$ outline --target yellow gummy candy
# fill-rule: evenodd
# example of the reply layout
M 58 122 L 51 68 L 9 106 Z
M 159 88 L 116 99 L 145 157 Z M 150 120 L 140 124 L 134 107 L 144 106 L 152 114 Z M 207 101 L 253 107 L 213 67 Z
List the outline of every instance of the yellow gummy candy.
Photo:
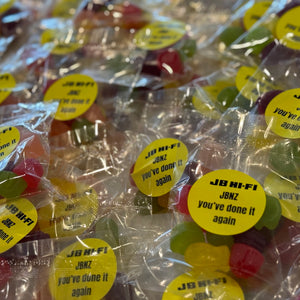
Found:
M 229 267 L 229 262 L 230 252 L 228 247 L 224 245 L 225 246 L 214 246 L 207 243 L 200 242 L 198 243 L 194 243 L 189 245 L 184 254 L 185 260 L 190 265 L 197 271 L 219 271 L 228 272 L 230 268 Z

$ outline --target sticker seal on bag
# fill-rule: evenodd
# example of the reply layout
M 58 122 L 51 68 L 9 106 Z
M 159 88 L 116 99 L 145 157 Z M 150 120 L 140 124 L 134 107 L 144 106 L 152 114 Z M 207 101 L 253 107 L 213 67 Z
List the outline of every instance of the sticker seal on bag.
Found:
M 255 179 L 244 173 L 236 170 L 222 169 L 206 174 L 195 182 L 190 191 L 188 197 L 188 208 L 192 218 L 199 226 L 210 232 L 221 235 L 232 235 L 241 233 L 249 229 L 256 224 L 263 214 L 266 204 L 266 195 L 261 185 Z
M 20 198 L 18 199 L 9 201 L 1 204 L 0 212 L 0 253 L 5 252 L 16 244 L 29 233 L 30 233 L 35 226 L 37 221 L 37 213 L 36 209 L 32 203 L 28 199 L 24 198 Z
M 247 31 L 258 21 L 260 20 L 272 4 L 272 1 L 262 1 L 256 3 L 250 8 L 246 11 L 243 18 L 243 22 L 244 26 Z
M 42 231 L 49 234 L 53 238 L 79 235 L 86 231 L 95 219 L 97 215 L 99 205 L 96 191 L 85 184 L 69 182 L 60 178 L 51 178 L 50 180 L 56 189 L 57 188 L 64 198 L 64 200 L 57 198 L 50 204 L 42 207 L 38 210 L 39 216 L 38 223 Z
M 278 199 L 280 203 L 282 211 L 282 215 L 286 218 L 296 222 L 300 222 L 300 178 L 298 174 L 290 175 L 286 175 L 282 177 L 274 173 L 270 173 L 265 179 L 264 186 L 266 193 Z
M 185 168 L 188 157 L 188 151 L 186 146 L 179 140 L 170 138 L 165 138 L 154 141 L 143 150 L 136 161 L 133 171 L 131 175 L 134 181 L 141 192 L 149 196 L 155 196 L 153 197 L 161 196 L 169 192 L 181 177 Z
M 289 48 L 296 50 L 300 50 L 300 17 L 299 19 L 300 11 L 300 5 L 289 10 L 283 14 L 277 22 L 275 30 L 277 38 L 279 39 L 282 44 Z
M 20 134 L 19 130 L 15 127 L 6 126 L 4 127 L 0 127 L 0 161 L 4 159 L 10 154 L 12 153 L 17 146 L 20 140 Z
M 49 278 L 49 283 L 50 291 L 55 300 L 75 299 L 77 298 L 91 300 L 98 300 L 103 298 L 108 293 L 112 286 L 116 277 L 117 265 L 116 257 L 112 248 L 103 240 L 92 238 L 81 240 L 72 244 L 59 253 L 54 260 Z
M 276 134 L 280 136 L 285 138 L 289 138 L 293 139 L 300 138 L 300 88 L 293 89 L 287 90 L 281 93 L 274 97 L 268 105 L 265 112 L 265 118 L 266 122 L 272 131 Z
M 253 67 L 243 66 L 237 71 L 235 82 L 236 82 L 236 86 L 240 93 L 246 98 L 253 101 L 256 101 L 260 94 L 273 90 L 277 89 L 267 76 L 260 70 Z
M 98 86 L 94 79 L 89 76 L 82 74 L 71 74 L 73 75 L 68 75 L 58 80 L 52 84 L 46 92 L 44 97 L 44 101 L 59 101 L 59 106 L 55 115 L 55 119 L 63 121 L 70 120 L 80 116 L 84 113 L 91 107 L 95 100 L 98 94 Z
M 0 74 L 0 104 L 10 95 L 12 91 L 15 87 L 16 86 L 16 82 L 14 78 L 11 74 L 7 73 L 3 73 L 5 74 Z
M 134 40 L 136 45 L 140 48 L 147 50 L 158 50 L 172 45 L 179 41 L 186 33 L 185 24 L 181 22 L 175 21 L 168 21 L 164 22 L 158 21 L 151 24 L 147 25 L 138 31 L 135 35 Z
M 167 287 L 163 295 L 162 300 L 169 300 L 192 299 L 196 300 L 213 299 L 244 300 L 244 295 L 242 289 L 236 281 L 227 275 L 223 273 L 214 271 L 205 271 L 199 275 L 183 274 L 174 279 Z

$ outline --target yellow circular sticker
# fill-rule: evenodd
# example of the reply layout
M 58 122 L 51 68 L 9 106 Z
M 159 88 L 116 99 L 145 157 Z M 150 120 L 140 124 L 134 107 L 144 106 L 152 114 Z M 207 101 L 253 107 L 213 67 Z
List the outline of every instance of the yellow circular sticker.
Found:
M 248 175 L 237 170 L 221 169 L 206 174 L 193 184 L 188 196 L 188 208 L 192 218 L 199 226 L 212 233 L 223 235 L 232 235 L 241 233 L 249 229 L 256 224 L 263 214 L 266 204 L 266 195 L 261 185 L 254 179 Z
M 272 1 L 263 1 L 255 3 L 251 8 L 250 8 L 246 11 L 243 18 L 243 22 L 244 26 L 247 31 L 258 21 L 261 19 L 268 9 L 272 3 Z
M 15 200 L 11 200 L 1 204 L 0 207 L 0 253 L 5 252 L 16 244 L 29 233 L 30 233 L 35 226 L 37 221 L 37 213 L 36 209 L 32 203 L 28 199 L 20 198 Z
M 168 193 L 171 189 L 182 176 L 188 157 L 188 151 L 185 145 L 177 139 L 167 138 L 154 141 L 143 150 L 136 161 L 133 172 L 131 175 L 134 181 L 141 192 L 147 195 L 156 197 Z
M 81 240 L 69 246 L 59 253 L 54 260 L 49 277 L 49 283 L 50 291 L 55 300 L 77 299 L 96 300 L 102 299 L 110 290 L 114 282 L 116 276 L 117 266 L 116 257 L 112 249 L 105 241 L 99 239 L 90 238 Z
M 52 178 L 51 181 L 54 186 L 58 189 L 58 193 L 62 196 L 56 198 L 53 202 L 43 207 L 38 210 L 39 217 L 38 218 L 38 223 L 42 231 L 49 234 L 53 238 L 79 235 L 88 229 L 97 216 L 98 206 L 97 194 L 95 190 L 81 183 L 74 183 L 58 178 Z
M 278 199 L 280 202 L 282 210 L 282 215 L 287 218 L 291 220 L 296 222 L 300 222 L 300 179 L 299 175 L 287 175 L 284 177 L 279 176 L 275 173 L 271 173 L 265 178 L 264 185 L 266 193 Z
M 238 283 L 230 277 L 220 272 L 207 271 L 200 274 L 196 276 L 187 273 L 179 276 L 172 281 L 167 287 L 163 295 L 162 300 L 178 300 L 187 299 L 202 300 L 206 299 L 239 300 L 244 300 L 244 295 L 242 290 Z
M 300 24 L 300 17 L 299 19 L 300 11 L 300 6 L 291 9 L 284 13 L 277 22 L 275 30 L 277 38 L 279 39 L 281 43 L 287 47 L 292 49 L 299 50 L 300 48 L 300 30 L 299 32 Z
M 4 13 L 7 10 L 14 4 L 15 0 L 1 0 L 0 7 L 0 14 Z
M 268 105 L 265 112 L 265 119 L 271 130 L 278 135 L 282 137 L 287 138 L 295 139 L 300 137 L 300 88 L 285 91 L 281 93 L 274 97 Z
M 20 140 L 20 134 L 19 130 L 15 127 L 6 126 L 4 127 L 0 127 L 0 161 L 7 157 L 8 155 L 12 153 L 18 144 Z
M 59 30 L 51 29 L 46 29 L 41 35 L 41 44 L 49 44 L 52 54 L 59 55 L 65 55 L 73 52 L 81 48 L 85 43 L 85 36 L 80 34 L 74 33 L 74 29 L 70 28 L 63 28 L 65 29 L 60 28 Z
M 176 21 L 168 21 L 164 22 L 158 21 L 144 27 L 136 33 L 134 40 L 137 46 L 143 49 L 148 50 L 156 50 L 165 48 L 174 44 L 180 40 L 184 36 L 186 32 L 184 23 Z
M 3 74 L 0 74 L 0 104 L 10 95 L 12 91 L 15 87 L 16 86 L 16 82 L 14 78 L 11 74 L 7 73 Z
M 44 101 L 59 101 L 60 103 L 54 119 L 63 121 L 67 120 L 71 120 L 81 115 L 87 111 L 91 106 L 94 102 L 97 96 L 98 92 L 98 88 L 97 84 L 94 79 L 86 75 L 80 74 L 73 74 L 64 77 L 58 80 L 51 85 L 47 91 L 44 97 Z
M 239 68 L 239 69 L 236 75 L 235 83 L 237 88 L 242 95 L 246 98 L 255 102 L 259 96 L 261 94 L 271 90 L 277 89 L 268 77 L 262 72 L 258 69 L 253 67 L 243 66 Z

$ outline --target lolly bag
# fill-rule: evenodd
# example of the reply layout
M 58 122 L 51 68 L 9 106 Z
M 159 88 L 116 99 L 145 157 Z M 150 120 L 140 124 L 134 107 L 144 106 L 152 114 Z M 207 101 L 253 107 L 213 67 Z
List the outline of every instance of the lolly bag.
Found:
M 287 1 L 249 1 L 241 3 L 227 21 L 223 24 L 212 34 L 210 38 L 199 44 L 199 48 L 208 56 L 213 56 L 217 55 L 226 60 L 232 60 L 241 62 L 250 65 L 259 65 L 261 61 L 259 54 L 265 46 L 272 42 L 272 34 L 269 29 L 272 25 L 272 21 L 276 12 L 283 8 Z
M 37 191 L 41 180 L 47 173 L 49 161 L 49 151 L 48 134 L 52 119 L 57 107 L 57 103 L 45 104 L 35 104 L 28 105 L 22 104 L 1 107 L 0 119 L 3 137 L 2 140 L 1 170 L 2 181 L 1 196 L 7 198 L 16 197 Z
M 229 53 L 236 57 L 240 57 L 244 56 L 245 59 L 256 61 L 259 63 L 265 59 L 272 48 L 278 43 L 289 47 L 286 42 L 290 39 L 292 44 L 294 38 L 289 37 L 294 35 L 295 21 L 294 15 L 296 12 L 299 4 L 297 1 L 287 2 L 283 1 L 276 3 L 272 3 L 266 14 L 250 28 L 248 32 L 243 34 L 233 43 L 228 47 Z
M 122 37 L 122 33 L 110 28 L 103 28 L 94 30 L 82 31 L 75 29 L 70 21 L 64 19 L 58 20 L 52 19 L 43 20 L 41 27 L 41 44 L 50 46 L 50 54 L 40 70 L 39 77 L 44 101 L 61 100 L 60 106 L 55 117 L 55 121 L 51 135 L 55 135 L 68 130 L 73 126 L 76 128 L 88 123 L 92 124 L 97 120 L 114 119 L 115 106 L 118 101 L 126 101 L 134 84 L 137 79 L 141 64 L 143 53 L 127 47 L 128 43 L 121 44 L 115 44 L 115 38 Z
M 71 237 L 62 237 L 58 239 L 48 238 L 32 241 L 27 241 L 17 245 L 19 249 L 34 249 L 34 255 L 20 255 L 21 252 L 4 256 L 2 267 L 7 262 L 9 266 L 8 270 L 10 274 L 1 290 L 4 299 L 25 299 L 56 300 L 62 297 L 77 297 L 90 296 L 95 294 L 104 299 L 118 278 L 122 267 L 122 262 L 120 258 L 120 248 L 128 246 L 121 241 L 119 241 L 123 224 L 123 215 L 116 210 L 111 209 L 105 211 L 102 215 L 98 217 L 92 230 L 84 234 L 78 235 Z M 74 276 L 76 279 L 73 283 Z

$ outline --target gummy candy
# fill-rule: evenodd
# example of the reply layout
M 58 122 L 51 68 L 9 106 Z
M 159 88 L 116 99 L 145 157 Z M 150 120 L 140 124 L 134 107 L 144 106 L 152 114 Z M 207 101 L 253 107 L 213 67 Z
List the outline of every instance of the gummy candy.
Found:
M 227 46 L 231 45 L 231 44 L 235 41 L 244 33 L 244 29 L 242 27 L 238 26 L 229 26 L 221 33 L 219 37 L 220 41 L 224 43 Z
M 225 88 L 218 94 L 217 99 L 218 103 L 220 106 L 221 110 L 223 110 L 223 111 L 229 108 L 234 100 L 238 95 L 239 93 L 238 89 L 234 86 L 230 86 L 232 87 L 227 87 Z
M 188 194 L 192 186 L 193 185 L 185 185 L 177 192 L 175 201 L 177 210 L 182 213 L 188 215 L 190 215 L 188 208 L 187 200 L 188 198 Z
M 173 228 L 171 232 L 170 245 L 171 250 L 174 252 L 184 255 L 185 252 L 187 248 L 190 244 L 200 242 L 204 242 L 204 235 L 202 229 L 194 222 L 184 222 L 177 225 Z
M 184 66 L 179 52 L 177 50 L 173 49 L 167 49 L 159 54 L 157 59 L 158 63 L 158 67 L 166 73 L 171 75 L 176 74 L 183 74 L 184 70 Z
M 262 217 L 260 219 L 255 226 L 255 228 L 259 230 L 265 227 L 271 230 L 273 230 L 278 226 L 281 216 L 281 206 L 278 199 L 274 197 L 267 195 L 266 196 L 266 205 L 265 210 Z
M 277 172 L 281 174 L 294 174 L 298 169 L 300 165 L 300 148 L 298 144 L 294 141 L 284 140 L 277 143 L 270 149 L 269 156 L 269 163 L 272 168 Z
M 231 248 L 230 261 L 230 266 L 232 273 L 236 276 L 240 278 L 247 278 L 252 276 L 256 274 L 260 269 L 264 262 L 264 256 L 256 249 L 246 244 L 239 243 L 235 243 Z
M 252 54 L 257 55 L 269 44 L 273 41 L 273 37 L 272 33 L 268 28 L 261 26 L 255 28 L 248 32 L 244 39 L 246 43 L 249 43 L 248 51 L 251 51 Z
M 247 278 L 255 275 L 260 269 L 264 262 L 264 255 L 262 254 L 264 250 L 268 244 L 271 238 L 271 231 L 266 228 L 261 229 L 263 230 L 258 230 L 253 227 L 247 231 L 240 234 L 234 236 L 235 244 L 231 247 L 230 262 L 230 267 L 232 272 L 238 277 L 243 278 Z
M 119 245 L 119 231 L 118 226 L 115 221 L 111 218 L 107 217 L 101 217 L 97 222 L 95 226 L 95 237 L 103 240 L 107 242 L 111 247 L 115 247 Z
M 13 172 L 9 171 L 0 171 L 0 195 L 6 198 L 10 198 L 19 196 L 24 192 L 27 187 L 27 183 L 26 182 L 22 177 L 23 176 L 19 176 Z
M 201 271 L 207 270 L 214 271 L 218 271 L 229 272 L 229 262 L 230 252 L 227 246 L 215 246 L 205 243 L 200 242 L 198 243 L 193 243 L 188 246 L 184 254 L 185 260 L 188 264 Z
M 26 181 L 28 188 L 32 189 L 36 189 L 44 173 L 43 168 L 39 161 L 33 158 L 29 158 L 31 159 L 26 159 L 17 164 L 13 170 L 14 173 L 21 176 Z
M 257 110 L 258 114 L 264 114 L 267 107 L 271 100 L 276 96 L 282 92 L 282 90 L 273 90 L 265 93 L 258 98 L 255 103 L 255 106 Z

